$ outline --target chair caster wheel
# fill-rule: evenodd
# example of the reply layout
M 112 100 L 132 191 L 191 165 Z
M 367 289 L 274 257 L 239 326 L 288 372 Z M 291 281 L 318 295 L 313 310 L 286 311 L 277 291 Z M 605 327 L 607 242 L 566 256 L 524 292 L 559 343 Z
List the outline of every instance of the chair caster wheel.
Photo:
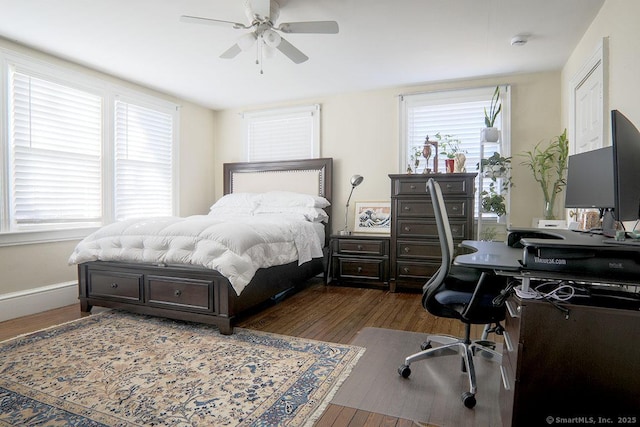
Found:
M 469 392 L 464 392 L 461 397 L 464 405 L 468 408 L 471 409 L 475 407 L 476 403 L 475 395 Z
M 401 375 L 405 379 L 409 377 L 411 373 L 410 367 L 404 364 L 399 366 L 398 371 L 399 375 Z
M 431 341 L 426 341 L 422 343 L 420 348 L 424 351 L 425 350 L 432 348 Z

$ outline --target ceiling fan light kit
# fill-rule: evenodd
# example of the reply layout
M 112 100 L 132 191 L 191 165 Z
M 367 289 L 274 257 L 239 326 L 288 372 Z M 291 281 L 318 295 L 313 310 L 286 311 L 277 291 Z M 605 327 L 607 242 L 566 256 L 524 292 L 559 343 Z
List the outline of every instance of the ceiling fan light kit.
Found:
M 235 29 L 246 29 L 251 31 L 238 38 L 236 43 L 219 56 L 224 59 L 230 59 L 234 58 L 243 51 L 250 49 L 257 40 L 257 58 L 256 63 L 261 65 L 260 73 L 262 74 L 262 58 L 270 55 L 272 49 L 277 49 L 293 62 L 297 64 L 304 62 L 309 59 L 306 55 L 281 36 L 279 32 L 287 34 L 301 33 L 306 34 L 337 34 L 340 30 L 336 21 L 319 21 L 283 23 L 276 27 L 275 23 L 279 17 L 280 7 L 276 0 L 245 0 L 245 13 L 250 23 L 249 25 L 229 21 L 185 15 L 180 17 L 181 22 L 223 26 L 230 26 Z

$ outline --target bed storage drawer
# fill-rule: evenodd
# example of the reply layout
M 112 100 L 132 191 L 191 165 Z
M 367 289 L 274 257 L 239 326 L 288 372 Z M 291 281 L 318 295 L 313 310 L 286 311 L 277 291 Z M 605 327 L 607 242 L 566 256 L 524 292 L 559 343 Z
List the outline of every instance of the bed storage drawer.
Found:
M 142 291 L 143 275 L 132 273 L 117 272 L 113 273 L 104 271 L 93 271 L 89 272 L 88 291 L 89 297 L 105 298 L 130 302 L 142 302 Z
M 200 280 L 175 277 L 166 277 L 150 275 L 146 277 L 145 284 L 146 303 L 151 306 L 156 306 L 177 309 L 194 310 L 210 312 L 214 312 L 214 288 L 213 281 L 207 280 Z

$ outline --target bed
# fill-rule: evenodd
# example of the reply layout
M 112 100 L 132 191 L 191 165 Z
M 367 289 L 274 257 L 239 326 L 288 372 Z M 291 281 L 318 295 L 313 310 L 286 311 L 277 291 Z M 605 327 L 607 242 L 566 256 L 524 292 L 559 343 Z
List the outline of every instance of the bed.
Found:
M 331 216 L 331 205 L 313 209 L 327 214 L 322 220 L 310 221 L 320 243 L 320 252 L 315 249 L 304 252 L 309 260 L 305 262 L 298 259 L 280 264 L 258 268 L 249 280 L 229 274 L 237 267 L 215 268 L 215 264 L 175 262 L 176 256 L 169 262 L 155 262 L 142 255 L 153 244 L 141 243 L 145 248 L 134 260 L 83 255 L 80 248 L 96 237 L 92 235 L 80 242 L 69 262 L 78 265 L 79 298 L 82 312 L 90 312 L 93 306 L 98 306 L 121 309 L 139 313 L 217 325 L 222 334 L 232 334 L 234 322 L 239 315 L 306 282 L 311 278 L 323 273 L 326 263 L 324 255 L 328 246 Z M 246 194 L 261 197 L 272 194 L 307 194 L 330 202 L 332 195 L 332 158 L 297 160 L 296 161 L 224 163 L 224 197 L 213 205 L 210 214 L 225 207 L 219 205 L 223 200 L 236 200 Z M 181 226 L 183 219 L 173 217 L 168 224 L 150 219 L 145 225 L 161 223 L 162 230 Z M 298 237 L 296 242 L 287 243 L 289 250 L 292 244 L 296 248 L 311 240 Z M 236 215 L 228 221 L 236 221 L 226 229 L 245 228 L 237 224 L 242 215 Z M 249 217 L 245 226 L 251 228 L 258 219 Z M 289 233 L 302 236 L 292 224 Z M 203 215 L 195 218 L 201 222 L 210 220 Z M 191 254 L 183 253 L 181 257 L 188 260 Z M 307 234 L 309 225 L 301 224 Z M 125 230 L 135 228 L 130 225 Z

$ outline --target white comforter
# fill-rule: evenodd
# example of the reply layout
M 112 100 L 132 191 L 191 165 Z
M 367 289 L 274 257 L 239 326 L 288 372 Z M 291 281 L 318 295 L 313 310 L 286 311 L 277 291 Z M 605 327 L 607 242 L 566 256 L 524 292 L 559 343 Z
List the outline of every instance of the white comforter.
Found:
M 70 265 L 97 260 L 135 262 L 158 264 L 188 264 L 216 270 L 227 278 L 239 296 L 258 269 L 298 261 L 298 265 L 322 256 L 322 244 L 311 222 L 270 215 L 230 217 L 224 216 L 197 215 L 183 218 L 171 217 L 122 221 L 105 226 L 88 236 L 77 245 L 69 260 Z

